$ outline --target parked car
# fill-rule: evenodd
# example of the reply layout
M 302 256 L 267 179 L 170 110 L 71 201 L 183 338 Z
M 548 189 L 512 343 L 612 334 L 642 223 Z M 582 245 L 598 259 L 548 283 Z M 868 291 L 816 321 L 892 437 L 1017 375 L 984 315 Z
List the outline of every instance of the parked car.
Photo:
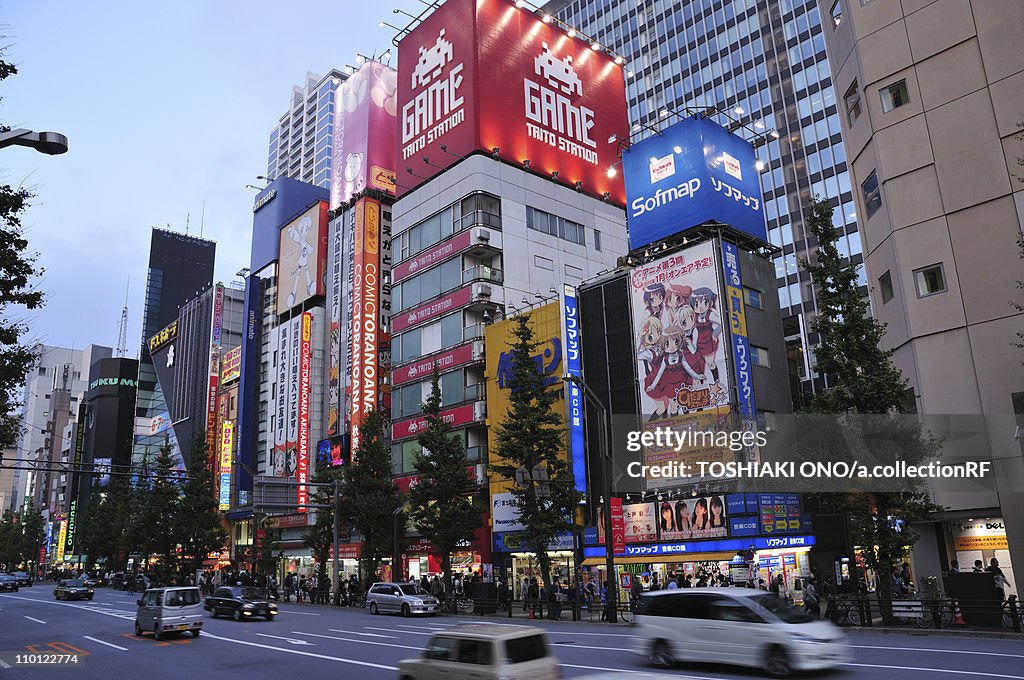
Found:
M 0 592 L 4 591 L 11 592 L 17 592 L 19 589 L 19 584 L 18 579 L 7 574 L 0 574 Z
M 192 587 L 166 587 L 146 590 L 137 602 L 138 607 L 135 619 L 135 635 L 141 637 L 144 632 L 152 632 L 156 640 L 160 640 L 167 634 L 190 632 L 195 637 L 199 637 L 203 623 L 202 601 L 198 588 Z
M 71 579 L 60 580 L 53 591 L 56 600 L 73 600 L 84 599 L 93 600 L 94 590 L 93 586 L 79 578 Z
M 30 587 L 34 584 L 32 578 L 28 573 L 22 571 L 9 572 L 9 576 L 16 578 L 20 587 Z
M 377 614 L 381 612 L 393 612 L 408 616 L 415 614 L 427 614 L 433 616 L 437 614 L 439 606 L 438 600 L 422 589 L 415 583 L 374 583 L 369 590 L 366 597 L 367 606 L 371 614 Z
M 678 661 L 721 663 L 761 668 L 772 677 L 788 677 L 793 671 L 826 669 L 848 662 L 852 657 L 846 637 L 833 623 L 819 620 L 772 594 L 760 590 L 739 588 L 696 588 L 659 591 L 642 595 L 632 639 L 634 651 L 646 657 L 654 666 L 671 667 Z
M 247 618 L 262 617 L 269 621 L 279 613 L 276 604 L 269 602 L 257 588 L 232 586 L 217 588 L 212 596 L 205 598 L 204 609 L 209 612 L 213 618 L 223 615 L 230 616 L 237 622 Z
M 540 629 L 527 626 L 484 624 L 453 627 L 433 636 L 420 658 L 402 660 L 399 665 L 399 680 L 423 680 L 441 677 L 470 677 L 488 680 L 508 679 L 553 680 L 561 676 L 557 658 L 551 653 L 546 634 Z

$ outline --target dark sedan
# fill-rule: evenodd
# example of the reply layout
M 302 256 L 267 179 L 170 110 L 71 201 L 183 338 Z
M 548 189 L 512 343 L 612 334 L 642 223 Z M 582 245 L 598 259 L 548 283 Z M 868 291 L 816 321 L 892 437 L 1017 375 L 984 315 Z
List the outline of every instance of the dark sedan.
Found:
M 28 573 L 20 571 L 16 571 L 11 573 L 10 571 L 9 576 L 13 577 L 17 580 L 20 587 L 29 587 L 33 585 L 32 578 Z
M 277 605 L 266 600 L 260 591 L 254 588 L 240 587 L 219 587 L 213 595 L 205 599 L 204 608 L 215 618 L 221 615 L 229 615 L 236 621 L 258 617 L 263 617 L 267 620 L 272 620 L 278 613 Z
M 19 589 L 19 585 L 18 581 L 15 577 L 5 574 L 0 574 L 0 592 L 6 591 L 11 592 L 17 592 Z
M 94 593 L 93 587 L 89 585 L 82 580 L 77 579 L 68 579 L 59 581 L 53 592 L 56 599 L 71 600 L 85 599 L 92 600 Z

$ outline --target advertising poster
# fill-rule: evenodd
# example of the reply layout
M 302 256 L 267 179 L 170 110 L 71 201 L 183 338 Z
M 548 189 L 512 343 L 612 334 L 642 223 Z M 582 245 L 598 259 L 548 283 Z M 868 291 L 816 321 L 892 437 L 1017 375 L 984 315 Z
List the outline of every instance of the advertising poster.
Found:
M 395 193 L 395 151 L 394 140 L 397 134 L 397 71 L 376 61 L 367 61 L 339 86 L 335 92 L 332 176 L 330 205 L 333 210 L 367 188 Z
M 609 502 L 611 514 L 611 537 L 613 553 L 617 555 L 625 552 L 626 538 L 622 498 L 612 497 Z
M 706 242 L 633 269 L 631 280 L 635 351 L 637 357 L 641 414 L 646 420 L 645 431 L 665 427 L 712 432 L 732 427 L 730 401 L 730 374 L 726 363 L 726 344 L 729 340 L 724 331 L 721 308 L 718 259 L 714 242 Z M 683 447 L 644 447 L 644 465 L 663 465 L 670 462 L 693 466 L 697 461 L 722 462 L 733 461 L 736 455 L 727 448 L 715 447 L 709 438 L 706 446 L 701 442 Z M 646 479 L 648 489 L 664 488 L 677 484 L 673 478 Z
M 312 297 L 325 294 L 327 243 L 327 202 L 322 201 L 315 204 L 297 218 L 280 230 L 277 300 L 277 314 L 283 314 Z
M 637 249 L 712 220 L 727 224 L 762 241 L 767 241 L 759 172 L 756 168 L 756 154 L 751 144 L 708 118 L 691 116 L 633 144 L 622 152 L 623 173 L 626 186 L 630 249 Z
M 608 138 L 627 139 L 628 128 L 623 67 L 604 51 L 591 49 L 586 41 L 570 38 L 555 23 L 544 23 L 537 13 L 496 1 L 448 0 L 400 40 L 398 88 L 399 143 L 397 158 L 401 167 L 411 167 L 411 174 L 404 174 L 399 193 L 414 188 L 475 150 L 483 150 L 517 166 L 529 158 L 531 171 L 557 181 L 617 205 L 626 203 L 622 177 L 607 170 L 619 162 L 617 145 Z
M 767 534 L 792 533 L 797 532 L 801 529 L 800 506 L 799 494 L 759 494 L 758 498 L 761 529 L 762 533 Z
M 367 413 L 377 408 L 379 392 L 379 331 L 381 273 L 380 269 L 381 205 L 379 201 L 363 197 L 357 202 L 355 208 L 355 233 L 353 270 L 351 352 L 352 362 L 351 382 L 352 390 L 350 415 L 352 448 L 355 452 L 360 445 L 359 428 Z
M 625 538 L 625 543 L 644 543 L 657 541 L 656 503 L 635 503 L 622 506 Z
M 221 377 L 222 384 L 232 382 L 239 379 L 241 366 L 241 346 L 228 350 L 222 358 Z

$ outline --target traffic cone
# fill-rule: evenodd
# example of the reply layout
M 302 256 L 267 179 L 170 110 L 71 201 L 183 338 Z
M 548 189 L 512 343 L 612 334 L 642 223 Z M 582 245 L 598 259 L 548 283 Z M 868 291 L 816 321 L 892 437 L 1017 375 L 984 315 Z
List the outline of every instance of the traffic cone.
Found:
M 963 617 L 959 606 L 958 601 L 954 600 L 954 625 L 962 626 L 967 624 Z

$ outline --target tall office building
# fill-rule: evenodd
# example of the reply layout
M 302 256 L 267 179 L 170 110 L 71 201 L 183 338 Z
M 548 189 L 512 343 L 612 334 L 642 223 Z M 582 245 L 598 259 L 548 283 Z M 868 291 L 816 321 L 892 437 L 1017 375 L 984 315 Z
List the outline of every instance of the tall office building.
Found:
M 308 71 L 305 84 L 294 86 L 289 109 L 280 117 L 277 125 L 270 134 L 267 177 L 271 180 L 281 177 L 288 177 L 324 188 L 330 188 L 332 156 L 335 90 L 348 76 L 343 72 L 333 69 L 323 77 Z
M 34 349 L 37 355 L 36 362 L 26 375 L 21 423 L 22 430 L 17 444 L 15 461 L 22 468 L 27 461 L 59 460 L 60 456 L 62 431 L 69 420 L 76 420 L 78 406 L 88 386 L 90 366 L 97 360 L 111 356 L 112 348 L 90 345 L 80 350 L 39 344 Z M 17 510 L 37 497 L 44 510 L 49 510 L 51 497 L 56 504 L 55 485 L 48 483 L 49 475 L 43 472 L 31 472 L 19 469 L 14 471 L 13 488 L 5 489 L 10 495 L 12 509 Z
M 747 123 L 756 132 L 776 130 L 780 135 L 758 151 L 766 165 L 761 177 L 769 240 L 781 250 L 774 259 L 794 404 L 799 405 L 825 382 L 810 366 L 815 338 L 809 327 L 817 303 L 809 276 L 797 264 L 813 252 L 815 245 L 809 242 L 802 218 L 811 196 L 830 198 L 837 207 L 832 221 L 841 232 L 840 249 L 859 263 L 864 259 L 833 86 L 826 57 L 821 16 L 814 0 L 684 0 L 672 3 L 656 0 L 625 2 L 614 0 L 553 0 L 542 9 L 628 59 L 627 96 L 634 141 L 676 121 L 687 107 L 715 107 Z
M 166 400 L 158 382 L 150 350 L 150 340 L 179 317 L 179 307 L 212 285 L 216 244 L 211 241 L 174 232 L 154 228 L 152 232 L 140 354 L 136 417 L 147 423 L 158 417 L 167 417 L 168 411 Z M 138 463 L 146 456 L 154 457 L 165 441 L 174 445 L 180 462 L 180 450 L 171 430 L 148 435 L 145 428 L 139 428 L 144 433 L 136 435 L 133 456 L 134 462 Z
M 998 559 L 1004 570 L 1019 564 L 1009 580 L 1016 587 L 1024 570 L 1024 524 L 1019 490 L 1023 481 L 1020 427 L 1024 420 L 1024 354 L 1016 347 L 1024 316 L 1010 301 L 1023 302 L 1017 282 L 1024 271 L 1016 245 L 1024 223 L 1024 187 L 1017 162 L 1024 150 L 1018 135 L 1024 104 L 1024 4 L 1013 0 L 885 2 L 859 0 L 819 0 L 837 91 L 842 94 L 844 132 L 861 219 L 874 314 L 889 327 L 883 344 L 895 350 L 893 360 L 913 387 L 917 410 L 928 426 L 940 418 L 957 434 L 946 438 L 944 453 L 990 456 L 997 466 L 992 488 L 972 494 L 933 484 L 934 499 L 947 510 L 934 516 L 934 531 L 924 531 L 913 558 L 920 574 L 937 574 L 956 559 L 965 570 L 977 559 Z

